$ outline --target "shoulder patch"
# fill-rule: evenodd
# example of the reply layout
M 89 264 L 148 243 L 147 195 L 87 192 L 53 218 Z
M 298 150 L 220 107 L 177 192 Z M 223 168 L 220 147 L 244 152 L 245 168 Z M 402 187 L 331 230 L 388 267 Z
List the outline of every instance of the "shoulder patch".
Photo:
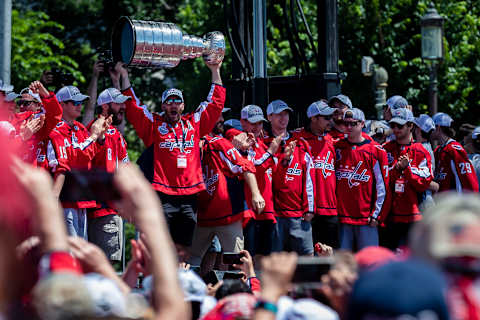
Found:
M 161 126 L 158 126 L 158 129 L 159 133 L 163 135 L 168 134 L 169 130 L 167 127 L 167 126 L 166 122 L 163 122 Z
M 463 150 L 463 147 L 459 145 L 455 144 L 450 145 L 453 146 L 451 147 L 457 150 L 461 150 L 459 151 Z

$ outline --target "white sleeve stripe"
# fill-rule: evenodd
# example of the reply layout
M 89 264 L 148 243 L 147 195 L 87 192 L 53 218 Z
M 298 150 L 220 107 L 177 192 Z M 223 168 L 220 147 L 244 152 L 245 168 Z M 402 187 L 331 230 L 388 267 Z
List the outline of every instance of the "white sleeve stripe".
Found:
M 253 162 L 255 166 L 257 166 L 263 164 L 271 155 L 267 152 L 266 152 L 258 159 L 254 159 L 254 161 Z
M 376 183 L 376 187 L 377 195 L 375 203 L 375 209 L 373 213 L 373 218 L 377 219 L 380 214 L 383 207 L 386 195 L 386 188 L 381 169 L 378 161 L 376 161 L 373 170 L 375 177 Z
M 72 145 L 74 148 L 78 148 L 83 151 L 84 150 L 91 145 L 94 142 L 90 137 L 81 143 L 80 144 L 75 141 L 76 140 L 72 138 Z
M 136 102 L 137 106 L 139 106 L 143 111 L 145 116 L 152 122 L 153 122 L 153 116 L 151 112 L 148 109 L 147 105 L 143 104 L 144 105 L 140 105 L 141 102 L 140 101 L 136 95 L 132 86 L 131 91 L 132 93 Z
M 57 160 L 55 151 L 51 141 L 49 141 L 47 147 L 47 158 L 49 167 L 52 167 L 54 171 L 55 169 L 58 164 L 58 160 Z
M 194 120 L 195 122 L 199 122 L 201 118 L 201 115 L 206 108 L 211 101 L 212 103 L 212 99 L 215 87 L 215 84 L 212 84 L 208 95 L 207 96 L 207 100 L 203 102 L 202 101 L 194 114 Z
M 221 158 L 227 165 L 231 172 L 235 174 L 238 173 L 243 173 L 243 171 L 242 167 L 234 164 L 225 156 L 223 152 L 219 152 Z
M 306 179 L 306 189 L 308 205 L 308 211 L 310 212 L 314 212 L 314 191 L 313 182 L 311 174 L 311 171 L 313 166 L 313 162 L 309 154 L 305 152 L 305 160 L 307 164 Z
M 464 192 L 463 191 L 462 185 L 460 180 L 456 169 L 455 162 L 452 160 L 451 159 L 450 166 L 451 164 L 451 169 L 454 175 L 455 179 L 456 187 L 456 191 L 460 193 Z
M 425 157 L 419 165 L 418 168 L 416 167 L 411 166 L 411 172 L 416 175 L 422 178 L 427 178 L 431 175 L 431 171 L 427 164 L 427 160 Z

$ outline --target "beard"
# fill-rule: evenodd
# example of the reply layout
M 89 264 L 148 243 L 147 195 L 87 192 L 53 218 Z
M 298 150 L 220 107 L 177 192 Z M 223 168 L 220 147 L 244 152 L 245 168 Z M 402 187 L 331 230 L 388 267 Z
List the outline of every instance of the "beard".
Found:
M 220 135 L 224 133 L 224 123 L 222 120 L 221 122 L 217 122 L 213 129 L 212 128 L 212 132 L 216 135 Z
M 124 111 L 123 110 L 117 111 L 113 110 L 113 109 L 110 105 L 108 112 L 109 115 L 112 115 L 112 125 L 116 126 L 121 124 L 123 120 Z

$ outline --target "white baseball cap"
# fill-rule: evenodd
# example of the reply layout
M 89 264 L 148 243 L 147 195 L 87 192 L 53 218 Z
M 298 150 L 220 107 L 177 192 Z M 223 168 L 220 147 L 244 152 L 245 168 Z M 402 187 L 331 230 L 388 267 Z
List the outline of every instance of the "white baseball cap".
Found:
M 453 120 L 448 114 L 440 112 L 441 113 L 436 113 L 432 118 L 435 125 L 446 127 L 450 127 L 453 121 Z
M 94 310 L 95 316 L 99 316 L 103 317 L 108 316 L 124 316 L 126 312 L 126 301 L 125 297 L 120 289 L 114 281 L 99 274 L 95 273 L 90 273 L 83 276 L 83 281 L 86 286 L 94 304 Z
M 473 131 L 472 133 L 472 137 L 473 139 L 477 139 L 480 135 L 480 127 L 476 127 Z
M 89 98 L 89 96 L 80 93 L 80 91 L 77 87 L 71 85 L 63 87 L 57 91 L 56 95 L 57 99 L 59 102 L 68 101 L 74 101 L 78 102 L 79 101 L 83 101 Z
M 335 108 L 332 108 L 328 106 L 328 104 L 323 101 L 317 101 L 315 102 L 314 102 L 309 106 L 307 110 L 307 114 L 308 118 L 311 118 L 318 115 L 327 116 L 329 116 L 333 114 L 336 110 Z
M 287 103 L 281 100 L 273 100 L 267 107 L 267 115 L 276 114 L 277 114 L 285 110 L 289 110 L 289 111 L 293 112 L 293 109 L 288 106 Z
M 207 287 L 204 281 L 194 272 L 190 270 L 179 269 L 177 275 L 178 273 L 178 279 L 183 290 L 184 296 L 184 301 L 193 301 L 202 302 L 207 294 Z
M 20 95 L 27 94 L 33 97 L 36 101 L 41 103 L 42 102 L 39 94 L 37 93 L 32 92 L 29 88 L 24 88 L 20 91 Z
M 431 117 L 425 114 L 421 114 L 420 116 L 414 119 L 414 123 L 423 131 L 427 133 L 435 129 L 435 124 Z
M 112 103 L 123 103 L 132 97 L 123 95 L 118 89 L 114 88 L 107 88 L 100 93 L 97 99 L 97 103 L 99 106 L 105 104 Z

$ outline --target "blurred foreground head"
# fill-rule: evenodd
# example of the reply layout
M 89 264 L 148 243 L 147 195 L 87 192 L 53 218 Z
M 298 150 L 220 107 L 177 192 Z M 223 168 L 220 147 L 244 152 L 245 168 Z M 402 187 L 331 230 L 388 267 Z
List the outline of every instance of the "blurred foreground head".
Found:
M 418 223 L 412 230 L 410 234 L 410 245 L 412 253 L 416 256 L 438 264 L 444 264 L 452 259 L 461 258 L 468 258 L 480 261 L 480 199 L 477 194 L 459 194 L 448 193 L 442 195 L 436 199 L 436 204 L 428 209 L 424 214 L 423 220 Z

